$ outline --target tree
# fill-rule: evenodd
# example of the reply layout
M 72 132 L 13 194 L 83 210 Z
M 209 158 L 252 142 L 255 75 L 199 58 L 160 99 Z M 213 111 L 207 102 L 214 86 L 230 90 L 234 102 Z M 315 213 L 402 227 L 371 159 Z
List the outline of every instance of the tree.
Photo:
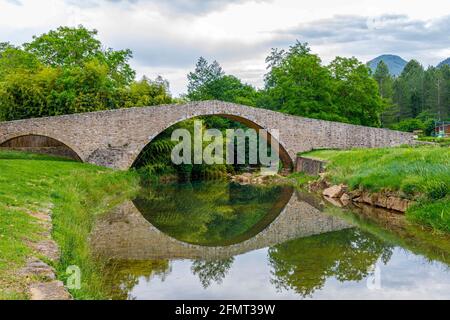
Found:
M 111 109 L 119 107 L 120 101 L 112 79 L 108 75 L 108 66 L 95 60 L 80 65 L 67 68 L 42 67 L 37 71 L 24 70 L 6 75 L 0 83 L 0 108 L 3 112 L 2 119 L 7 120 L 13 120 L 34 117 L 51 116 Z
M 373 76 L 378 85 L 379 93 L 385 105 L 384 111 L 381 115 L 381 121 L 384 126 L 388 126 L 398 121 L 399 107 L 393 102 L 394 86 L 394 78 L 390 74 L 388 67 L 384 62 L 385 61 L 380 61 L 378 64 Z
M 130 50 L 122 50 L 104 49 L 100 41 L 96 38 L 97 32 L 80 26 L 76 28 L 62 27 L 37 37 L 33 37 L 33 42 L 25 44 L 21 47 L 15 47 L 8 43 L 0 43 L 0 120 L 10 120 L 104 110 L 125 107 L 155 105 L 173 102 L 169 92 L 169 83 L 160 76 L 153 81 L 146 78 L 137 82 L 133 82 L 135 73 L 128 64 L 131 54 Z
M 46 93 L 44 92 L 42 84 L 38 84 L 36 80 L 36 76 L 33 74 L 22 72 L 18 72 L 6 75 L 0 84 L 0 120 L 11 120 L 22 119 L 42 116 L 43 110 L 47 109 Z
M 402 73 L 398 78 L 394 79 L 393 86 L 393 102 L 383 116 L 385 126 L 407 131 L 422 129 L 427 134 L 431 134 L 434 121 L 438 119 L 445 120 L 450 116 L 450 66 L 446 65 L 439 67 L 430 67 L 425 70 L 420 63 L 415 60 L 411 60 L 405 67 Z
M 23 45 L 25 50 L 30 53 L 35 55 L 44 65 L 55 67 L 74 67 L 82 65 L 93 60 L 96 60 L 109 66 L 108 74 L 112 79 L 122 85 L 128 84 L 134 79 L 135 73 L 129 65 L 127 61 L 133 56 L 130 49 L 116 51 L 110 48 L 103 49 L 100 41 L 96 38 L 97 30 L 89 30 L 81 25 L 75 28 L 67 27 L 60 27 L 56 30 L 52 30 L 47 33 L 40 36 L 33 36 L 33 41 Z
M 8 43 L 0 43 L 0 82 L 8 73 L 16 73 L 20 71 L 26 71 L 26 70 L 35 72 L 42 66 L 38 60 L 34 55 L 27 52 L 18 47 L 13 46 Z
M 223 76 L 208 82 L 197 88 L 198 89 L 190 94 L 191 100 L 219 100 L 253 106 L 256 104 L 257 91 L 252 86 L 242 83 L 239 79 L 234 76 L 228 75 L 223 75 Z
M 443 120 L 450 116 L 450 106 L 449 102 L 450 92 L 450 65 L 444 65 L 438 68 L 430 67 L 425 71 L 424 78 L 424 111 L 426 111 L 433 115 L 435 119 L 439 119 Z
M 200 57 L 196 64 L 194 72 L 190 72 L 188 75 L 188 98 L 192 100 L 201 100 L 202 92 L 202 88 L 203 88 L 210 83 L 222 77 L 224 73 L 221 67 L 217 61 L 213 61 L 210 65 L 204 57 Z
M 442 91 L 441 96 L 442 94 L 442 98 L 438 107 L 438 111 L 441 117 L 441 119 L 449 119 L 450 121 L 450 65 L 446 64 L 440 67 L 442 81 L 440 90 Z
M 339 115 L 347 119 L 349 123 L 371 126 L 377 126 L 381 125 L 380 116 L 384 108 L 384 104 L 379 93 L 376 81 L 371 77 L 369 68 L 355 58 L 347 58 L 337 57 L 328 67 L 332 75 L 333 80 L 333 101 L 339 111 Z
M 377 81 L 380 95 L 383 99 L 391 99 L 393 95 L 393 80 L 392 76 L 391 76 L 387 65 L 382 61 L 380 61 L 375 71 L 374 75 L 374 79 Z
M 119 101 L 115 95 L 118 89 L 114 81 L 108 76 L 109 72 L 109 68 L 106 64 L 96 60 L 91 60 L 79 66 L 74 66 L 60 69 L 56 67 L 57 77 L 54 83 L 49 89 L 48 101 L 49 105 L 47 114 L 42 115 L 55 115 L 95 111 L 111 109 L 119 107 Z
M 260 106 L 296 115 L 309 116 L 324 118 L 335 118 L 336 110 L 332 104 L 331 95 L 331 75 L 328 69 L 322 66 L 320 58 L 316 55 L 310 53 L 306 43 L 298 42 L 287 51 L 273 49 L 271 54 L 266 60 L 269 64 L 269 71 L 265 78 L 266 85 L 263 95 L 259 101 Z
M 424 107 L 424 70 L 421 64 L 415 60 L 411 60 L 405 67 L 403 71 L 395 83 L 394 90 L 394 102 L 398 104 L 400 113 L 400 119 L 413 118 L 422 112 Z
M 194 71 L 188 74 L 188 98 L 193 101 L 210 100 L 218 100 L 242 104 L 246 105 L 255 106 L 257 97 L 257 91 L 251 86 L 242 82 L 241 80 L 234 76 L 230 75 L 226 75 L 222 68 L 216 60 L 211 65 L 202 57 L 200 57 L 197 63 Z
M 131 84 L 129 90 L 125 91 L 128 93 L 128 97 L 124 99 L 125 101 L 123 107 L 140 106 L 147 106 L 164 104 L 171 103 L 172 99 L 169 92 L 169 86 L 168 81 L 159 76 L 155 80 L 151 80 L 144 76 L 140 81 L 134 82 Z
M 338 57 L 328 66 L 323 66 L 319 57 L 311 53 L 307 43 L 297 42 L 286 51 L 274 49 L 266 59 L 269 70 L 265 78 L 265 88 L 257 102 L 259 106 L 295 115 L 373 126 L 380 126 L 380 114 L 386 104 L 379 94 L 377 83 L 370 75 L 369 69 L 355 58 L 344 58 Z
M 427 111 L 433 114 L 436 119 L 438 118 L 439 114 L 439 109 L 442 99 L 442 84 L 443 86 L 442 75 L 439 68 L 429 67 L 424 74 L 424 111 Z

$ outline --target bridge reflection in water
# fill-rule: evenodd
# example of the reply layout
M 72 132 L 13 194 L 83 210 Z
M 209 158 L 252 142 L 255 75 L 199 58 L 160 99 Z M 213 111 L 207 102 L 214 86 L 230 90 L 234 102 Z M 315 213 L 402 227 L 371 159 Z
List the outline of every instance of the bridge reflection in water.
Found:
M 264 187 L 202 182 L 201 184 L 162 186 L 145 189 L 138 198 L 124 203 L 99 219 L 91 235 L 93 252 L 100 255 L 102 291 L 110 299 L 254 299 L 343 298 L 423 298 L 448 296 L 450 289 L 450 278 L 448 263 L 439 263 L 442 251 L 407 243 L 410 236 L 395 237 L 389 232 L 385 241 L 386 231 L 375 224 L 356 219 L 350 219 L 335 208 L 325 207 L 321 200 L 310 195 L 297 192 L 288 187 Z M 366 284 L 375 276 L 375 267 L 382 268 L 382 290 L 370 290 Z M 355 225 L 350 225 L 333 215 L 341 216 Z
M 351 226 L 339 218 L 327 215 L 321 212 L 319 203 L 314 199 L 294 191 L 290 188 L 284 188 L 276 200 L 264 216 L 242 233 L 228 239 L 211 243 L 201 244 L 190 243 L 159 229 L 146 218 L 145 205 L 145 200 L 128 201 L 117 207 L 113 211 L 99 219 L 91 237 L 91 244 L 94 252 L 106 258 L 121 260 L 191 259 L 212 260 L 221 260 L 261 248 L 270 247 L 291 240 L 349 228 Z M 140 212 L 138 206 L 144 213 Z
M 243 186 L 235 184 L 202 182 L 198 184 L 188 184 L 145 189 L 137 199 L 123 203 L 98 221 L 91 238 L 94 252 L 108 261 L 103 269 L 102 279 L 107 296 L 112 299 L 157 298 L 200 298 L 204 299 L 258 296 L 262 298 L 276 297 L 286 289 L 300 296 L 308 296 L 323 286 L 327 278 L 334 275 L 343 280 L 360 280 L 370 272 L 370 268 L 378 258 L 390 252 L 388 247 L 371 237 L 363 234 L 340 219 L 322 213 L 323 206 L 318 199 L 310 195 L 296 192 L 289 186 Z M 276 291 L 265 294 L 254 292 L 255 287 Z

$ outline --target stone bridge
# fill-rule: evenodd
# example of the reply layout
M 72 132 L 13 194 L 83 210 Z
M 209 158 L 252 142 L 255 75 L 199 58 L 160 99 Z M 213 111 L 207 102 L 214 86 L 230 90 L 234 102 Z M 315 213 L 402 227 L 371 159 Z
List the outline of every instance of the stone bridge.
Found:
M 384 129 L 374 128 L 293 116 L 268 110 L 218 101 L 204 101 L 184 104 L 121 109 L 5 122 L 0 122 L 0 148 L 19 148 L 23 150 L 38 151 L 66 149 L 64 153 L 82 161 L 113 168 L 126 169 L 131 166 L 145 146 L 160 133 L 177 122 L 199 116 L 218 115 L 238 121 L 250 127 L 264 129 L 270 134 L 274 130 L 279 130 L 280 157 L 285 167 L 292 167 L 297 153 L 323 148 L 382 147 L 414 143 L 414 138 L 412 134 Z M 47 142 L 39 143 L 36 137 L 48 137 Z
M 148 260 L 155 259 L 200 259 L 205 260 L 224 259 L 247 252 L 276 245 L 294 239 L 345 229 L 353 227 L 339 218 L 322 213 L 320 204 L 316 198 L 294 191 L 279 215 L 267 226 L 257 234 L 250 238 L 234 244 L 221 246 L 205 246 L 186 243 L 176 239 L 160 231 L 145 219 L 133 203 L 128 201 L 117 207 L 110 213 L 99 218 L 90 238 L 91 245 L 95 253 L 110 259 Z

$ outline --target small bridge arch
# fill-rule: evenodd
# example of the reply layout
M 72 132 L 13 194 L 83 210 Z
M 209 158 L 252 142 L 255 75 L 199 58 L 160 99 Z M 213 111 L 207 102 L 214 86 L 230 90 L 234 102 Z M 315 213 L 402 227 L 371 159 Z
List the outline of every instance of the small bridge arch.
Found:
M 28 133 L 20 133 L 5 137 L 3 141 L 0 140 L 0 149 L 14 150 L 51 155 L 55 155 L 60 156 L 78 161 L 82 161 L 82 160 L 78 153 L 74 148 L 55 138 L 42 134 L 26 132 Z

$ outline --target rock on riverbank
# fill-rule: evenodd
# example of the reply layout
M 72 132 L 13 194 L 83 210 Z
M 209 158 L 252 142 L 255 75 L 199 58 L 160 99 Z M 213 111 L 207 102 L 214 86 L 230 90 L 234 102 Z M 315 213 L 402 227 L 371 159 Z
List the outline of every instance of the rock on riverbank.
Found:
M 358 190 L 352 191 L 348 191 L 348 187 L 343 184 L 335 185 L 329 186 L 323 189 L 322 193 L 325 198 L 332 199 L 331 203 L 341 206 L 348 205 L 350 202 L 363 203 L 392 210 L 403 213 L 415 202 L 413 201 L 402 198 L 394 194 L 386 192 L 372 193 Z M 316 188 L 321 185 L 327 185 L 326 183 L 318 184 L 316 181 L 315 186 Z
M 272 183 L 278 183 L 286 180 L 284 179 L 286 178 L 276 175 L 261 175 L 249 173 L 242 173 L 244 174 L 230 176 L 231 181 L 244 185 L 247 184 L 253 184 L 260 185 Z

